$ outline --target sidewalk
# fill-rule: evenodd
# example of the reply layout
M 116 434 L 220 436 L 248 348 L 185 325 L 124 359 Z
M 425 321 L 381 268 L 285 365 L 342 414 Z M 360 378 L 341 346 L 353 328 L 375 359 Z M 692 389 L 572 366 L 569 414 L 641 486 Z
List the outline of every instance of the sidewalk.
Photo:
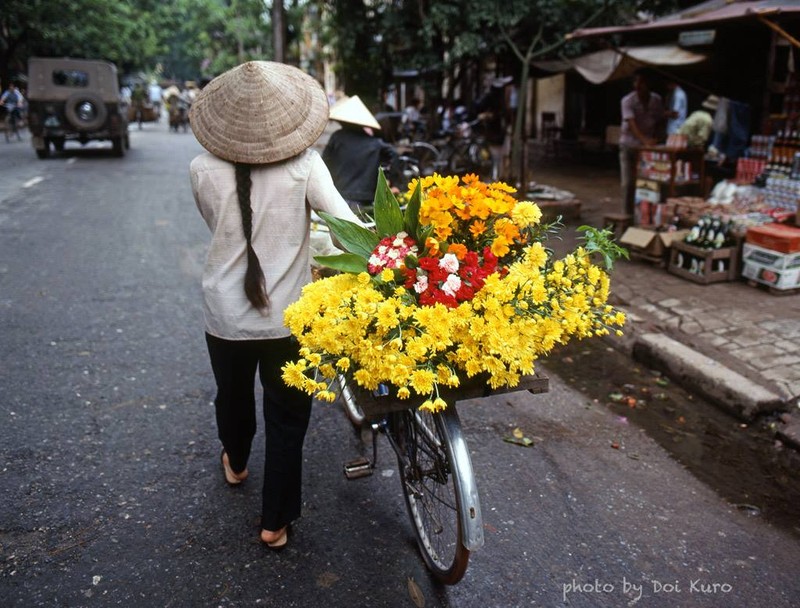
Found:
M 623 339 L 614 339 L 615 345 L 629 352 L 633 357 L 661 370 L 743 420 L 751 420 L 760 415 L 779 415 L 779 437 L 800 448 L 800 335 L 800 295 L 775 295 L 741 281 L 704 285 L 696 284 L 669 273 L 663 268 L 644 262 L 621 260 L 612 271 L 612 301 L 628 312 L 629 319 Z M 604 214 L 619 212 L 619 181 L 616 166 L 577 166 L 574 162 L 536 161 L 529 179 L 573 192 L 581 202 L 580 218 L 566 219 L 567 232 L 582 224 L 601 226 Z

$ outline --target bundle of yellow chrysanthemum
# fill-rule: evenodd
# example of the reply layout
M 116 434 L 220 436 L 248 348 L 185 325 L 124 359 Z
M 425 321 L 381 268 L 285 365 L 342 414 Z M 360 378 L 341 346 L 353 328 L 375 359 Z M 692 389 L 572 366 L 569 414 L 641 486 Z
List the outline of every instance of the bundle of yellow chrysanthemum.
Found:
M 440 387 L 456 388 L 466 379 L 482 373 L 492 388 L 516 386 L 522 376 L 534 373 L 535 360 L 569 339 L 603 335 L 624 323 L 624 315 L 606 304 L 609 293 L 609 276 L 589 259 L 593 253 L 604 255 L 607 265 L 623 251 L 608 240 L 607 232 L 584 227 L 586 244 L 560 260 L 553 260 L 542 243 L 556 224 L 541 224 L 541 212 L 535 203 L 515 201 L 512 188 L 502 183 L 485 184 L 472 175 L 462 178 L 435 176 L 411 183 L 408 207 L 403 213 L 382 176 L 375 196 L 375 232 L 326 215 L 328 226 L 348 253 L 316 258 L 320 263 L 345 272 L 307 285 L 300 300 L 285 310 L 285 323 L 301 343 L 301 359 L 284 366 L 284 382 L 330 402 L 337 396 L 330 388 L 338 373 L 350 375 L 360 387 L 373 390 L 383 383 L 392 386 L 398 399 L 410 398 L 412 391 L 425 399 L 421 407 L 434 412 L 446 406 L 439 393 Z

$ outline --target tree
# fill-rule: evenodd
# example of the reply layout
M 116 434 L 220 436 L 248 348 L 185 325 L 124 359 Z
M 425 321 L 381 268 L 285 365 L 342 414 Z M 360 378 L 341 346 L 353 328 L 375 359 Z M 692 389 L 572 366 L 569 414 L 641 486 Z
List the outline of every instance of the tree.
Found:
M 24 74 L 28 57 L 32 55 L 55 56 L 66 56 L 107 59 L 121 66 L 136 64 L 154 53 L 158 44 L 156 35 L 147 22 L 138 19 L 135 3 L 129 0 L 41 0 L 34 2 L 27 0 L 4 0 L 3 7 L 0 11 L 0 78 L 7 82 L 11 70 Z

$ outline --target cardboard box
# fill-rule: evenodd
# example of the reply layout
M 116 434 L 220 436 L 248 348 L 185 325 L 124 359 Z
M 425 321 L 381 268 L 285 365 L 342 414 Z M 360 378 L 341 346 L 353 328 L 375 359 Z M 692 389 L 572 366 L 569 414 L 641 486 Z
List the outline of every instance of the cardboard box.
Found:
M 619 241 L 623 245 L 629 248 L 632 252 L 637 253 L 651 257 L 662 257 L 675 240 L 682 240 L 688 234 L 689 230 L 681 230 L 669 232 L 667 231 L 658 232 L 654 230 L 641 227 L 629 227 L 623 234 Z
M 786 224 L 772 223 L 748 228 L 745 237 L 746 242 L 771 250 L 783 253 L 791 253 L 800 252 L 800 228 Z
M 743 247 L 743 262 L 750 262 L 775 271 L 782 271 L 800 268 L 800 252 L 796 253 L 785 254 L 749 243 L 745 243 Z
M 786 290 L 800 288 L 800 268 L 796 268 L 788 270 L 778 271 L 762 265 L 752 262 L 745 262 L 742 272 L 742 276 L 775 289 L 782 290 Z
M 700 284 L 709 284 L 736 280 L 739 275 L 739 246 L 715 249 L 706 249 L 693 246 L 682 241 L 676 241 L 672 245 L 668 272 Z

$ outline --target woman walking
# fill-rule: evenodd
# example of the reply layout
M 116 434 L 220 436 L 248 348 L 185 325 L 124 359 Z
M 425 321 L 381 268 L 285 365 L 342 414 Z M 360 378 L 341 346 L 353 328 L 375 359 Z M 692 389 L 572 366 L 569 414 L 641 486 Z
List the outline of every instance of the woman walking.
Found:
M 241 65 L 217 77 L 205 87 L 194 102 L 189 115 L 193 132 L 206 151 L 190 163 L 191 184 L 197 205 L 212 234 L 202 281 L 207 346 L 217 387 L 215 405 L 218 434 L 222 445 L 221 464 L 226 482 L 234 487 L 245 481 L 256 425 L 254 382 L 257 371 L 263 388 L 266 451 L 263 484 L 260 539 L 271 549 L 282 549 L 287 543 L 290 523 L 301 515 L 301 475 L 302 449 L 311 410 L 310 396 L 285 386 L 281 378 L 281 366 L 298 357 L 298 346 L 283 323 L 283 309 L 299 297 L 303 285 L 310 281 L 309 237 L 311 209 L 360 223 L 334 186 L 328 170 L 317 152 L 310 149 L 328 123 L 329 109 L 326 93 L 314 79 L 294 67 L 274 62 L 253 61 Z

